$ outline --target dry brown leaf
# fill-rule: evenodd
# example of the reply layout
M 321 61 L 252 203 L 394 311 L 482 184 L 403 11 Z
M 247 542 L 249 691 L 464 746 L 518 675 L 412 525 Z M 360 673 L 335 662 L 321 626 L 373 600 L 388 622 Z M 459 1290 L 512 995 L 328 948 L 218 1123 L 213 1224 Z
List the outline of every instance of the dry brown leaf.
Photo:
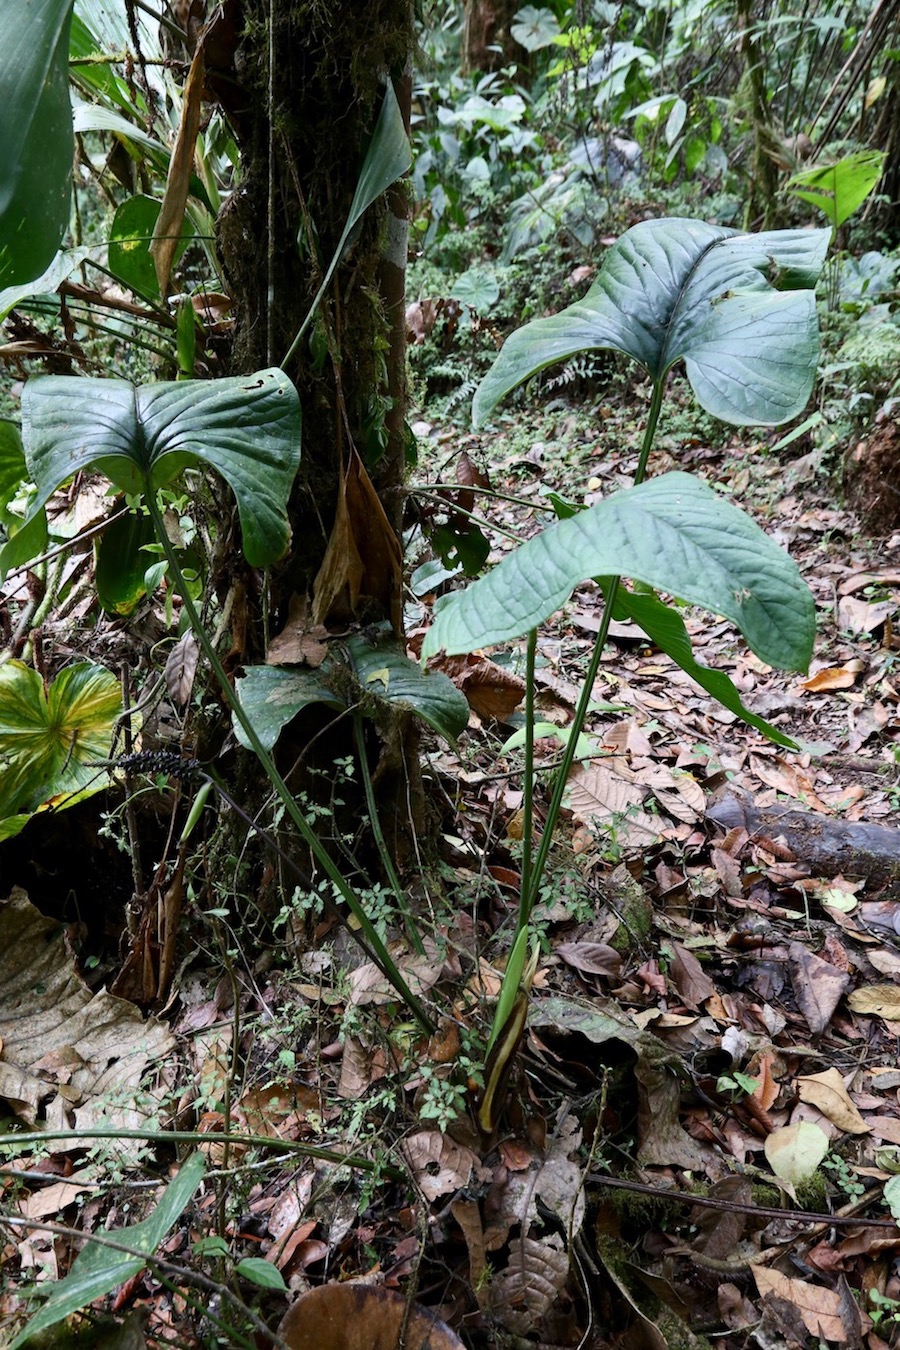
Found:
M 88 1135 L 92 1125 L 140 1129 L 156 1119 L 156 1091 L 141 1085 L 149 1065 L 172 1054 L 175 1040 L 168 1028 L 153 1018 L 144 1019 L 134 1005 L 102 990 L 93 995 L 80 977 L 59 923 L 40 914 L 20 888 L 14 888 L 8 900 L 0 901 L 0 1035 L 4 1043 L 4 1057 L 0 1065 L 0 1090 L 15 1112 L 34 1125 L 40 1117 L 64 1124 L 66 1112 L 75 1107 L 75 1124 Z M 124 1138 L 115 1142 L 115 1149 L 128 1154 L 140 1145 Z M 77 1140 L 67 1147 L 81 1147 Z
M 396 990 L 381 969 L 373 963 L 365 963 L 350 973 L 350 1003 L 359 1006 L 395 1002 L 397 998 Z M 426 950 L 425 954 L 419 955 L 394 956 L 397 966 L 413 993 L 421 994 L 431 988 L 439 978 L 444 964 L 444 958 L 438 952 Z
M 166 686 L 169 696 L 174 703 L 180 706 L 186 705 L 190 700 L 199 659 L 199 646 L 193 633 L 189 629 L 171 650 L 166 661 L 164 675 Z
M 44 1218 L 59 1213 L 86 1192 L 92 1190 L 97 1181 L 98 1171 L 94 1164 L 72 1173 L 69 1177 L 57 1181 L 48 1186 L 34 1192 L 21 1202 L 19 1208 L 22 1215 L 32 1219 Z
M 897 605 L 892 600 L 869 602 L 849 596 L 843 596 L 838 603 L 840 626 L 855 635 L 868 634 L 873 632 L 884 624 L 886 619 L 895 611 Z
M 849 1340 L 858 1344 L 861 1333 L 872 1323 L 854 1308 L 853 1325 L 848 1325 L 848 1312 L 838 1292 L 785 1276 L 776 1270 L 753 1264 L 751 1267 L 760 1295 L 772 1294 L 787 1301 L 797 1308 L 809 1333 L 824 1340 L 842 1344 Z
M 869 1132 L 869 1127 L 862 1118 L 858 1110 L 851 1100 L 838 1070 L 833 1067 L 822 1073 L 798 1077 L 797 1082 L 800 1100 L 814 1106 L 844 1133 L 860 1134 Z
M 361 598 L 375 600 L 383 613 L 389 617 L 394 631 L 400 633 L 401 626 L 402 554 L 399 541 L 369 476 L 356 450 L 351 448 L 348 466 L 342 470 L 335 519 L 325 556 L 314 584 L 313 623 L 325 624 L 330 620 L 351 621 L 358 617 Z
M 168 293 L 172 265 L 180 237 L 190 186 L 194 156 L 201 118 L 201 106 L 205 77 L 204 44 L 202 38 L 195 51 L 183 93 L 181 120 L 170 160 L 165 191 L 149 250 L 154 262 L 160 292 L 164 300 Z
M 307 597 L 294 593 L 290 599 L 288 617 L 283 629 L 271 639 L 266 656 L 266 663 L 272 665 L 304 665 L 313 669 L 319 669 L 328 653 L 328 630 L 322 625 L 313 623 L 309 615 Z
M 447 675 L 466 697 L 472 710 L 480 717 L 506 720 L 515 710 L 525 695 L 525 681 L 479 652 L 465 655 L 447 656 L 442 654 L 429 660 L 427 669 L 439 671 Z
M 848 997 L 848 1003 L 854 1012 L 865 1015 L 875 1015 L 890 1021 L 900 1021 L 900 985 L 872 985 L 855 990 Z
M 698 1008 L 716 992 L 713 982 L 705 973 L 697 957 L 680 943 L 674 942 L 673 947 L 674 957 L 669 970 L 669 976 L 684 1003 L 693 1008 Z
M 852 688 L 860 675 L 862 667 L 855 668 L 855 664 L 839 667 L 823 668 L 806 680 L 799 682 L 799 687 L 811 692 L 821 692 L 834 691 Z
M 491 1179 L 491 1172 L 483 1166 L 475 1153 L 437 1130 L 423 1130 L 410 1135 L 403 1143 L 402 1150 L 424 1196 L 431 1201 L 467 1186 L 474 1173 L 475 1180 L 485 1182 Z
M 810 952 L 802 943 L 791 943 L 789 950 L 789 968 L 793 989 L 798 1004 L 813 1034 L 820 1035 L 826 1028 L 842 996 L 850 984 L 850 976 Z
M 554 948 L 555 954 L 575 969 L 586 973 L 600 975 L 612 979 L 618 979 L 621 969 L 621 955 L 613 948 L 602 942 L 581 941 L 561 944 Z
M 612 761 L 577 766 L 571 771 L 568 781 L 568 804 L 575 818 L 595 827 L 614 824 L 617 839 L 622 843 L 644 847 L 658 840 L 664 832 L 663 820 L 640 809 L 644 793 L 629 769 L 620 763 L 617 768 L 610 767 Z
M 539 1325 L 556 1300 L 567 1279 L 569 1264 L 561 1236 L 554 1233 L 542 1238 L 526 1236 L 512 1244 L 507 1268 L 496 1273 L 490 1285 L 490 1302 L 493 1313 L 502 1326 L 520 1336 L 525 1335 Z
M 427 1309 L 409 1301 L 407 1297 L 394 1291 L 360 1282 L 329 1283 L 311 1290 L 291 1305 L 278 1327 L 278 1333 L 292 1350 L 396 1350 L 401 1343 L 408 1350 L 462 1350 L 462 1343 L 450 1329 Z

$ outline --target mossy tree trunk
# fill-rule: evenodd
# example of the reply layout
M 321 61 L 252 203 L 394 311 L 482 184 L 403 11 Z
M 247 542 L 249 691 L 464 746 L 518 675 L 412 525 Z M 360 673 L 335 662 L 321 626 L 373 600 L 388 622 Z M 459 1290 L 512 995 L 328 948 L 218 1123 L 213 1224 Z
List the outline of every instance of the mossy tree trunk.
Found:
M 230 374 L 246 373 L 282 363 L 306 317 L 344 227 L 389 79 L 408 117 L 413 26 L 412 0 L 244 0 L 229 109 L 241 153 L 241 182 L 219 219 L 218 244 L 236 320 Z M 299 390 L 303 420 L 301 469 L 291 504 L 293 539 L 290 553 L 265 579 L 242 568 L 236 546 L 229 549 L 220 569 L 220 591 L 232 587 L 233 664 L 262 657 L 264 620 L 270 633 L 278 632 L 297 596 L 316 605 L 316 581 L 332 535 L 342 477 L 354 465 L 369 475 L 392 532 L 390 544 L 398 558 L 404 460 L 406 191 L 402 182 L 366 213 L 307 334 L 285 369 Z M 328 606 L 332 628 L 389 619 L 398 627 L 400 611 L 399 571 L 389 580 L 367 576 L 364 556 L 361 586 Z M 387 793 L 407 799 L 408 789 L 401 781 L 412 757 L 400 753 L 395 774 L 386 772 L 385 735 L 372 751 Z M 295 729 L 290 753 L 298 754 L 297 737 L 322 730 L 320 725 Z M 345 748 L 338 734 L 320 739 L 332 754 Z

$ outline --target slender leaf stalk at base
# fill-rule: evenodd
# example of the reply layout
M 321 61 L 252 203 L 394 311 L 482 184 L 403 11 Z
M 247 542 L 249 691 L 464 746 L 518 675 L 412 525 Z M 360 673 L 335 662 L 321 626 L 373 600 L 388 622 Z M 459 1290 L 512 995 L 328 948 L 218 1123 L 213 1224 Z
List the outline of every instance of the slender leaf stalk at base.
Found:
M 435 1032 L 435 1023 L 404 979 L 354 891 L 342 874 L 317 836 L 277 769 L 270 755 L 263 745 L 230 682 L 192 600 L 174 548 L 168 537 L 155 495 L 148 489 L 145 499 L 158 540 L 163 549 L 173 578 L 178 588 L 193 631 L 228 704 L 243 731 L 263 770 L 304 842 L 353 915 L 371 949 L 375 961 L 422 1028 L 430 1034 Z
M 562 760 L 558 769 L 541 839 L 532 867 L 530 885 L 527 893 L 523 887 L 520 923 L 528 922 L 535 903 L 557 824 L 568 777 L 576 757 L 578 741 L 584 726 L 593 695 L 593 688 L 606 642 L 620 584 L 620 578 L 613 577 L 607 591 L 603 613 L 593 652 L 587 669 Z M 635 487 L 643 481 L 661 410 L 665 381 L 665 375 L 655 382 L 635 478 Z
M 377 849 L 404 921 L 406 931 L 418 955 L 425 955 L 424 944 L 409 910 L 405 896 L 384 837 L 376 804 L 373 784 L 367 757 L 361 712 L 357 707 L 353 714 L 354 736 L 366 798 L 370 822 Z

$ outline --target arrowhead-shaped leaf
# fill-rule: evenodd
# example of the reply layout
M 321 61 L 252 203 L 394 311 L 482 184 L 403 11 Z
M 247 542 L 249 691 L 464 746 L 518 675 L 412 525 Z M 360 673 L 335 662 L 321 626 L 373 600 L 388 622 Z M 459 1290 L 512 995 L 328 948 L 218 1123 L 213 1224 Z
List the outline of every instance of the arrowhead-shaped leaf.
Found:
M 68 44 L 73 0 L 3 0 L 2 40 L 0 50 L 0 289 L 38 277 L 53 260 L 69 221 L 74 140 L 68 86 Z
M 694 220 L 673 218 L 644 222 L 627 231 L 607 253 L 600 273 L 583 300 L 557 314 L 525 325 L 510 337 L 474 395 L 473 420 L 479 426 L 508 391 L 545 367 L 583 351 L 610 348 L 634 358 L 658 384 L 674 364 L 682 359 L 697 400 L 711 414 L 733 424 L 779 424 L 799 414 L 811 393 L 818 355 L 818 324 L 813 289 L 821 271 L 831 231 L 788 230 L 746 235 Z
M 280 370 L 271 369 L 253 375 L 213 381 L 166 382 L 137 387 L 123 380 L 59 376 L 37 377 L 26 384 L 22 401 L 23 439 L 27 461 L 39 494 L 31 512 L 41 508 L 55 489 L 80 469 L 97 469 L 125 492 L 146 493 L 168 483 L 190 464 L 201 461 L 217 470 L 231 487 L 237 500 L 247 560 L 254 566 L 268 565 L 285 553 L 290 536 L 286 504 L 300 461 L 300 407 L 295 387 Z
M 345 644 L 346 657 L 364 697 L 384 700 L 396 709 L 407 708 L 417 714 L 440 735 L 451 741 L 455 740 L 468 723 L 468 701 L 447 676 L 437 672 L 425 673 L 393 642 L 380 642 L 374 646 L 362 636 L 353 636 Z M 237 680 L 237 692 L 261 742 L 268 750 L 274 746 L 283 727 L 310 703 L 323 703 L 336 709 L 347 709 L 346 679 L 329 683 L 330 658 L 319 670 L 273 666 L 251 667 Z M 234 720 L 235 734 L 243 745 L 249 744 L 240 725 Z
M 726 616 L 739 628 L 752 650 L 770 665 L 800 670 L 807 668 L 815 631 L 815 604 L 794 563 L 751 519 L 698 480 L 681 472 L 667 474 L 609 497 L 588 510 L 556 523 L 509 555 L 485 577 L 439 603 L 422 651 L 423 660 L 442 649 L 450 654 L 466 652 L 522 636 L 551 616 L 583 580 L 596 576 L 624 575 Z

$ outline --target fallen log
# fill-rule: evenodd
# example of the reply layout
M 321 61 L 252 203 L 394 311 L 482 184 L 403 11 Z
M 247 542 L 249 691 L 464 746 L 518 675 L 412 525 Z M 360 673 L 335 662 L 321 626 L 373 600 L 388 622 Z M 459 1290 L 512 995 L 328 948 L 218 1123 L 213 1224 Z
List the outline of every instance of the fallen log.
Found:
M 868 888 L 881 890 L 885 898 L 900 897 L 900 827 L 848 821 L 810 811 L 778 806 L 759 809 L 750 797 L 729 788 L 714 795 L 707 806 L 706 818 L 724 830 L 743 828 L 754 841 L 771 840 L 785 845 L 797 861 L 808 865 L 813 873 L 831 877 L 838 875 L 866 879 Z

